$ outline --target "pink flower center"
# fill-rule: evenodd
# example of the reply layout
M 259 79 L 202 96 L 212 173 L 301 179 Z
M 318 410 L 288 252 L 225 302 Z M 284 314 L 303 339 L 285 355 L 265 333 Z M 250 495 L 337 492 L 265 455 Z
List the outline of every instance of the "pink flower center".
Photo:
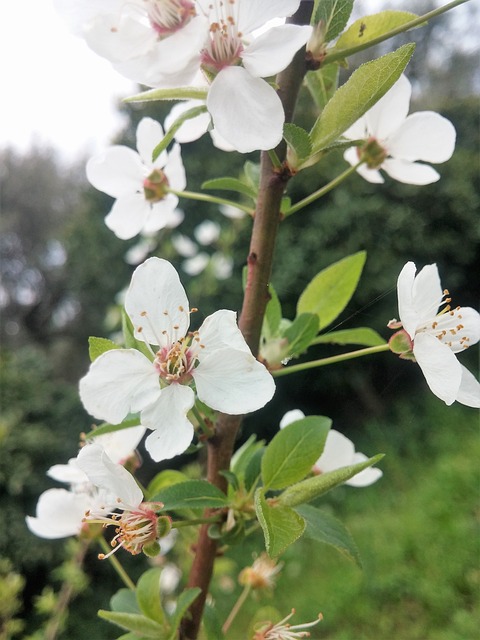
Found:
M 194 3 L 189 0 L 145 0 L 148 16 L 152 26 L 161 37 L 175 32 L 186 25 L 196 14 Z
M 191 373 L 198 362 L 197 351 L 197 347 L 204 348 L 199 342 L 198 332 L 191 332 L 176 342 L 171 346 L 161 348 L 157 353 L 153 364 L 162 378 L 169 383 L 173 382 L 188 383 L 192 378 Z
M 240 56 L 243 51 L 242 34 L 238 29 L 234 12 L 235 0 L 227 0 L 227 2 L 220 2 L 210 8 L 216 9 L 216 19 L 211 21 L 210 26 L 209 41 L 201 53 L 201 63 L 203 68 L 206 73 L 215 75 L 222 69 L 228 66 L 238 65 L 242 62 Z

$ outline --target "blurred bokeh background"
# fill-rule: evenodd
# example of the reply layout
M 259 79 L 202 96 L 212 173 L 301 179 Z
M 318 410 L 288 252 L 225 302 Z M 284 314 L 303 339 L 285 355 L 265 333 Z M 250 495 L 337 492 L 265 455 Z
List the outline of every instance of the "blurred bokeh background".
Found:
M 170 259 L 178 269 L 192 304 L 199 307 L 198 321 L 218 308 L 238 309 L 241 302 L 241 271 L 245 261 L 251 222 L 248 216 L 229 218 L 214 205 L 181 201 L 185 219 L 179 228 L 166 230 L 154 239 L 120 241 L 103 225 L 111 201 L 88 185 L 84 173 L 85 157 L 67 161 L 61 150 L 40 144 L 25 149 L 0 142 L 0 284 L 1 338 L 0 501 L 0 638 L 46 638 L 42 625 L 57 602 L 54 595 L 66 577 L 77 595 L 59 639 L 100 640 L 118 637 L 116 630 L 95 617 L 96 608 L 107 608 L 110 595 L 121 586 L 108 564 L 97 561 L 95 549 L 87 553 L 82 573 L 72 568 L 73 544 L 35 538 L 25 526 L 25 514 L 33 514 L 39 494 L 55 484 L 44 475 L 48 467 L 76 455 L 80 433 L 90 429 L 91 421 L 78 400 L 77 383 L 88 367 L 88 335 L 115 336 L 120 327 L 121 292 L 146 251 Z M 249 613 L 270 603 L 286 614 L 295 606 L 300 621 L 312 620 L 320 610 L 325 619 L 311 637 L 345 640 L 462 640 L 478 637 L 480 578 L 478 532 L 479 456 L 478 411 L 457 405 L 448 408 L 430 393 L 418 367 L 387 354 L 281 379 L 273 402 L 254 419 L 246 420 L 240 442 L 256 431 L 259 438 L 272 438 L 285 411 L 298 407 L 308 414 L 324 414 L 366 454 L 385 452 L 383 479 L 368 489 L 338 488 L 323 501 L 351 530 L 363 560 L 363 571 L 329 547 L 303 541 L 288 550 L 276 591 L 248 604 Z M 446 14 L 427 26 L 388 44 L 388 49 L 414 39 L 418 48 L 406 72 L 415 89 L 411 110 L 434 109 L 450 119 L 457 129 L 457 148 L 451 161 L 437 168 L 441 175 L 439 183 L 419 188 L 388 181 L 383 185 L 371 185 L 356 176 L 282 225 L 272 279 L 287 317 L 293 317 L 298 295 L 318 271 L 346 255 L 365 249 L 369 257 L 357 292 L 335 328 L 371 326 L 387 339 L 386 322 L 397 315 L 395 280 L 405 261 L 414 260 L 419 267 L 435 261 L 455 304 L 478 307 L 480 298 L 479 59 L 471 36 L 479 27 L 478 5 L 467 3 L 460 14 Z M 190 191 L 199 190 L 204 181 L 215 176 L 243 174 L 245 161 L 258 162 L 255 155 L 246 158 L 220 152 L 206 138 L 182 147 Z M 232 550 L 223 560 L 212 593 L 225 616 L 240 592 L 235 576 L 252 558 L 253 547 Z M 346 167 L 341 155 L 330 155 L 327 161 L 301 173 L 289 185 L 289 194 L 295 202 L 327 182 Z M 114 142 L 134 146 L 135 125 L 146 114 L 163 121 L 169 109 L 162 106 L 130 107 L 119 104 L 118 111 L 125 126 Z M 314 116 L 305 92 L 300 101 L 297 117 L 308 126 Z M 478 348 L 473 348 L 461 361 L 478 375 Z M 153 469 L 146 456 L 140 475 L 147 479 Z M 420 13 L 435 4 L 424 2 L 406 8 Z M 213 222 L 207 239 L 198 228 L 207 220 Z M 185 455 L 176 461 L 179 468 L 193 462 Z M 175 561 L 184 569 L 187 560 L 174 556 Z M 135 561 L 125 560 L 135 576 Z M 358 57 L 344 74 L 363 61 Z

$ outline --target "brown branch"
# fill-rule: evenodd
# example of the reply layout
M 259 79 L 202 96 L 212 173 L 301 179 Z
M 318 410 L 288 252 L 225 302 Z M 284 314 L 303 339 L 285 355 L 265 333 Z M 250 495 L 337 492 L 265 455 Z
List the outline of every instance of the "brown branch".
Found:
M 274 169 L 267 152 L 262 152 L 259 194 L 253 225 L 251 240 L 247 261 L 248 273 L 245 293 L 239 326 L 252 352 L 257 355 L 264 313 L 269 298 L 268 285 L 270 280 L 276 239 L 280 217 L 281 200 L 290 175 Z M 187 587 L 199 587 L 203 590 L 190 608 L 181 625 L 180 640 L 195 640 L 198 635 L 215 559 L 218 551 L 217 542 L 208 536 L 208 525 L 203 525 L 200 531 Z M 215 434 L 208 442 L 207 480 L 225 492 L 227 486 L 226 480 L 220 472 L 229 468 L 237 433 L 243 417 L 219 414 Z M 283 104 L 287 122 L 291 121 L 299 89 L 306 71 L 304 50 L 297 53 L 292 62 L 277 78 L 278 92 Z M 313 4 L 310 0 L 303 0 L 297 13 L 288 21 L 298 24 L 308 24 Z M 281 160 L 285 157 L 285 148 L 282 143 L 275 151 Z M 213 511 L 207 510 L 206 517 L 211 516 Z

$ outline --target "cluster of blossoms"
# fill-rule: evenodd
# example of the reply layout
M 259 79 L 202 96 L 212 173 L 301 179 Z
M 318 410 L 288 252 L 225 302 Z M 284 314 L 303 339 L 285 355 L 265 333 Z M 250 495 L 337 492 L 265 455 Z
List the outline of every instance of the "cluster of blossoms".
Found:
M 146 440 L 146 447 L 153 459 L 158 461 L 170 458 L 185 451 L 192 441 L 194 429 L 188 415 L 195 403 L 195 396 L 212 409 L 236 415 L 252 412 L 264 406 L 273 396 L 275 389 L 273 378 L 267 370 L 252 354 L 236 323 L 236 314 L 232 311 L 220 310 L 207 317 L 197 331 L 189 331 L 191 310 L 185 291 L 173 266 L 163 259 L 150 258 L 135 270 L 125 298 L 125 309 L 134 327 L 134 336 L 145 349 L 113 349 L 102 354 L 93 362 L 88 373 L 80 382 L 80 395 L 85 408 L 95 417 L 118 425 L 128 414 L 140 412 L 140 423 L 152 431 Z
M 312 31 L 312 27 L 287 24 L 269 26 L 271 20 L 291 16 L 297 9 L 301 0 L 271 0 L 265 3 L 254 0 L 128 0 L 110 0 L 99 7 L 98 3 L 69 0 L 56 0 L 56 8 L 70 23 L 76 33 L 83 36 L 92 49 L 112 62 L 120 73 L 143 85 L 159 88 L 190 86 L 204 87 L 207 93 L 205 103 L 215 131 L 226 144 L 243 153 L 260 149 L 271 149 L 280 143 L 285 118 L 282 105 L 274 88 L 265 80 L 286 68 L 297 51 L 307 43 Z

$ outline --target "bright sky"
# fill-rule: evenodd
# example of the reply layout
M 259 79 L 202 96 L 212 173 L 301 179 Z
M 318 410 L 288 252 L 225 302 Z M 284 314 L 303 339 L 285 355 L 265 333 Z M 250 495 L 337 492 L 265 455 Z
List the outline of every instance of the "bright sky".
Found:
M 10 145 L 24 151 L 34 144 L 48 143 L 59 149 L 67 160 L 88 155 L 104 147 L 123 123 L 115 107 L 116 100 L 136 92 L 136 87 L 113 70 L 108 62 L 91 52 L 84 42 L 70 33 L 67 26 L 54 12 L 51 0 L 0 0 L 0 149 Z

